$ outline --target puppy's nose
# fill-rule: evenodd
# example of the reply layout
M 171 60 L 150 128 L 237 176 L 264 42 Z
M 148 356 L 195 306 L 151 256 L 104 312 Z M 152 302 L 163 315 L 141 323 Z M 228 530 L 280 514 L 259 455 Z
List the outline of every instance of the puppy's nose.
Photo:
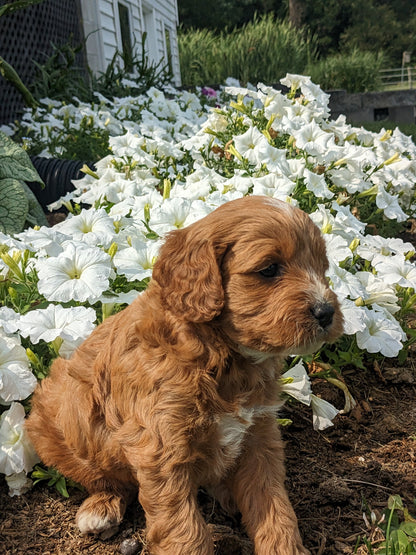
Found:
M 325 329 L 329 327 L 332 323 L 333 317 L 335 311 L 334 307 L 330 304 L 325 302 L 320 302 L 315 305 L 311 310 L 312 314 L 316 319 L 321 327 Z

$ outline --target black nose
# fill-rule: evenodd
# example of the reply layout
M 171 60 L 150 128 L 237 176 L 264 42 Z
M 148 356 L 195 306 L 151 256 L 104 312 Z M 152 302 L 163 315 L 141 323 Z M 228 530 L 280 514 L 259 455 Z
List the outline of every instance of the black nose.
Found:
M 321 327 L 325 329 L 331 325 L 333 318 L 334 312 L 335 312 L 334 308 L 331 304 L 327 303 L 317 303 L 311 310 L 312 314 L 316 319 L 319 323 Z

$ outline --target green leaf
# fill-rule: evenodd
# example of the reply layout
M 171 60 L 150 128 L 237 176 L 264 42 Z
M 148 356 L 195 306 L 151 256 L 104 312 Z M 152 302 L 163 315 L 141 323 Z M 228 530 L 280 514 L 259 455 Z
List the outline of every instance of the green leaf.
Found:
M 56 483 L 55 486 L 57 490 L 63 497 L 68 498 L 69 498 L 69 495 L 66 486 L 66 481 L 64 477 L 62 476 L 61 476 Z
M 0 231 L 9 234 L 19 232 L 23 229 L 29 209 L 29 202 L 22 184 L 21 182 L 15 179 L 8 178 L 4 179 L 0 179 Z
M 43 185 L 42 181 L 34 167 L 27 153 L 18 145 L 6 135 L 0 131 L 0 179 L 7 178 L 12 178 L 18 180 L 29 182 L 38 182 Z
M 27 223 L 33 226 L 38 225 L 49 226 L 49 224 L 41 206 L 33 193 L 27 185 L 23 183 L 24 190 L 25 190 L 28 201 L 28 213 L 26 219 Z
M 402 500 L 400 496 L 400 495 L 395 494 L 397 495 L 391 495 L 388 500 L 388 505 L 389 509 L 393 509 L 393 510 L 397 508 L 400 509 L 404 509 Z
M 401 530 L 393 530 L 391 534 L 390 539 L 391 543 L 394 544 L 395 549 L 397 553 L 408 553 L 411 546 L 410 545 L 409 539 L 405 533 Z
M 409 522 L 405 522 L 400 525 L 400 529 L 404 531 L 406 534 L 412 538 L 416 538 L 416 522 L 415 522 L 407 521 Z

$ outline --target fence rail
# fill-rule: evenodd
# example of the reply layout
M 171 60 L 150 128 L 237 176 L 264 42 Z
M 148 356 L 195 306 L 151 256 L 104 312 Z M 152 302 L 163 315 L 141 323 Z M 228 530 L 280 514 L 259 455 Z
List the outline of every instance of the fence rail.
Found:
M 380 70 L 380 76 L 382 84 L 384 89 L 389 90 L 400 88 L 408 88 L 410 89 L 416 87 L 416 66 L 406 66 L 397 68 Z

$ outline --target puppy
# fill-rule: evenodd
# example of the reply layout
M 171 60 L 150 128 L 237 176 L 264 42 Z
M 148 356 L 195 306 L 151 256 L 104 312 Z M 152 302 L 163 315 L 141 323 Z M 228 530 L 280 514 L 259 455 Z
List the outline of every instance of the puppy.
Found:
M 36 390 L 26 428 L 43 462 L 83 485 L 90 495 L 79 508 L 76 519 L 81 533 L 92 533 L 107 537 L 116 532 L 127 505 L 137 493 L 146 515 L 148 547 L 153 555 L 213 555 L 213 540 L 197 506 L 197 490 L 201 486 L 210 490 L 224 506 L 238 509 L 258 555 L 303 555 L 309 553 L 303 546 L 296 519 L 285 489 L 284 452 L 275 414 L 280 405 L 278 379 L 282 361 L 289 354 L 314 352 L 325 341 L 333 341 L 342 331 L 342 318 L 335 294 L 329 288 L 324 274 L 328 266 L 324 242 L 317 227 L 304 212 L 280 201 L 254 196 L 231 201 L 189 227 L 170 233 L 159 255 L 148 289 L 125 310 L 105 320 L 68 360 L 56 359 L 49 375 Z

